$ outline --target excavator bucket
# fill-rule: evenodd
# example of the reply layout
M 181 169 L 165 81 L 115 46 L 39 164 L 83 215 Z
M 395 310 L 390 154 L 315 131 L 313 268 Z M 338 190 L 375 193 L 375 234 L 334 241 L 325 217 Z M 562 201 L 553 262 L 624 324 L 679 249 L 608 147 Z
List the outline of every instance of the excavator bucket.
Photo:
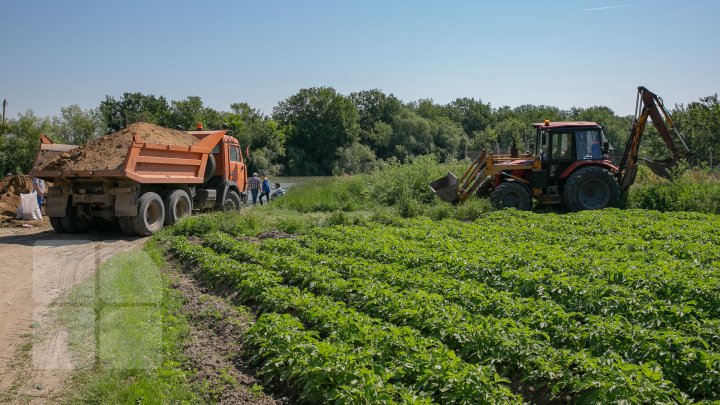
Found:
M 658 160 L 653 160 L 645 158 L 640 159 L 658 176 L 670 180 L 672 176 L 671 175 L 668 170 L 676 164 L 676 159 L 669 157 L 664 159 Z
M 445 176 L 440 178 L 428 184 L 431 190 L 431 191 L 444 201 L 449 202 L 455 202 L 458 198 L 459 182 L 457 176 L 450 172 Z

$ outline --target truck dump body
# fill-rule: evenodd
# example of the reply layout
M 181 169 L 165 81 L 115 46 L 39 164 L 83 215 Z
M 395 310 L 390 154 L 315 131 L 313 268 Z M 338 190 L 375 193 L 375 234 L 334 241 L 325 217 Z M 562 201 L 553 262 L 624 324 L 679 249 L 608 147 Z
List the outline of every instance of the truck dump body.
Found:
M 123 130 L 78 147 L 71 145 L 54 144 L 46 137 L 42 138 L 40 150 L 30 175 L 52 181 L 59 178 L 111 178 L 117 180 L 128 180 L 143 184 L 203 184 L 205 167 L 212 149 L 222 138 L 227 131 L 206 131 L 192 135 L 185 132 L 156 127 L 145 123 L 139 123 L 129 126 Z M 165 142 L 152 142 L 152 140 Z

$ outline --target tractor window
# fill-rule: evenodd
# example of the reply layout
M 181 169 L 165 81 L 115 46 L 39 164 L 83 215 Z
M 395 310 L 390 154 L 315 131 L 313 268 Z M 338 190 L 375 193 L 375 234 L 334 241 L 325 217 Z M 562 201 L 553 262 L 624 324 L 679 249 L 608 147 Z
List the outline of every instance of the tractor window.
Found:
M 602 140 L 601 133 L 596 130 L 589 130 L 585 131 L 577 131 L 576 136 L 577 158 L 580 160 L 591 160 L 602 159 L 602 147 L 601 149 Z
M 551 155 L 552 160 L 572 160 L 573 158 L 572 152 L 573 146 L 573 133 L 554 133 L 551 140 L 552 144 Z

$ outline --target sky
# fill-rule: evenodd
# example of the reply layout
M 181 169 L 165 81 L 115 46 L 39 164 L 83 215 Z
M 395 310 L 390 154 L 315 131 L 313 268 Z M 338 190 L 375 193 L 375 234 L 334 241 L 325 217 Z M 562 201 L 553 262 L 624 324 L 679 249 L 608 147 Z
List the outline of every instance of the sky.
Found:
M 245 102 L 269 115 L 275 105 L 305 87 L 330 86 L 342 94 L 378 88 L 407 102 L 427 97 L 442 105 L 462 96 L 483 100 L 494 107 L 544 103 L 564 109 L 605 105 L 621 115 L 634 114 L 636 87 L 642 84 L 663 98 L 668 107 L 720 93 L 720 1 L 714 0 L 383 0 L 205 0 L 107 0 L 8 0 L 0 2 L 0 98 L 8 100 L 8 118 L 31 109 L 39 116 L 59 115 L 61 107 L 77 104 L 84 109 L 95 108 L 108 95 L 119 99 L 126 92 L 140 92 L 177 100 L 199 95 L 207 106 L 226 111 L 233 102 Z

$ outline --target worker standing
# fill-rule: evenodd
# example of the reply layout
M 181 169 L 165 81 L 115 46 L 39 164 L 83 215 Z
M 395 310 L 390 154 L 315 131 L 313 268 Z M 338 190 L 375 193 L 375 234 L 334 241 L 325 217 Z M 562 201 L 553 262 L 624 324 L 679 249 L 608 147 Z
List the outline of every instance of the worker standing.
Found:
M 259 178 L 258 179 L 258 175 L 255 171 L 250 179 L 248 179 L 248 186 L 251 192 L 252 198 L 252 205 L 256 205 L 258 195 L 260 188 L 261 182 Z M 261 203 L 262 205 L 262 200 Z
M 270 192 L 271 192 L 269 179 L 267 177 L 265 173 L 263 171 L 262 176 L 261 193 L 259 199 L 260 199 L 260 203 L 262 206 L 262 199 L 264 195 L 269 205 L 270 197 Z
M 45 184 L 43 180 L 39 178 L 35 177 L 33 177 L 32 182 L 33 186 L 33 190 L 35 191 L 37 196 L 38 208 L 42 209 L 42 207 L 44 200 Z

